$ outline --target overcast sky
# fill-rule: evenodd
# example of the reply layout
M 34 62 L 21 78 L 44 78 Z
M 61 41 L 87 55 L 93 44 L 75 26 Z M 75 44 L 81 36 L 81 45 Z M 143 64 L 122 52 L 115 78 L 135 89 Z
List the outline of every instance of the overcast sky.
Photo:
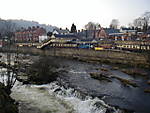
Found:
M 109 26 L 110 23 L 112 19 L 119 19 L 120 23 L 120 25 L 128 25 L 128 23 L 133 21 L 133 20 L 141 15 L 146 11 L 150 11 L 150 0 L 0 0 L 0 18 L 5 19 L 21 19 L 38 21 L 40 23 L 49 24 L 63 28 L 68 27 L 70 28 L 71 24 L 74 22 L 78 29 L 79 29 L 83 28 L 85 24 L 86 24 L 90 21 L 97 22 L 101 24 L 101 26 L 105 27 Z

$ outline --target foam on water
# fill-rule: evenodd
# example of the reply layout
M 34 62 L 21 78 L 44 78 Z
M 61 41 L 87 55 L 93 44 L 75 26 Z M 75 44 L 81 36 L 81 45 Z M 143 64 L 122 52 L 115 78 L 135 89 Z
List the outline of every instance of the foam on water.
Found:
M 22 83 L 17 81 L 16 82 L 16 83 L 12 89 L 12 93 L 11 95 L 16 101 L 20 102 L 20 105 L 26 103 L 28 108 L 27 111 L 22 110 L 22 108 L 19 109 L 20 113 L 26 113 L 26 112 L 30 113 L 36 112 L 38 111 L 34 111 L 35 109 L 39 111 L 38 113 L 49 113 L 47 112 L 56 113 L 106 113 L 106 111 L 108 108 L 113 110 L 113 112 L 111 113 L 121 113 L 120 111 L 106 104 L 105 103 L 105 102 L 97 98 L 93 98 L 88 96 L 84 97 L 81 96 L 78 92 L 71 88 L 65 89 L 64 87 L 57 85 L 57 82 L 49 83 L 51 84 L 39 85 L 22 85 Z M 98 106 L 97 104 L 98 102 Z
M 10 79 L 9 77 L 10 81 L 12 78 L 12 82 L 16 81 L 15 80 L 14 76 L 12 72 L 8 73 L 10 74 L 8 75 L 7 76 L 8 72 L 6 68 L 0 68 L 0 82 L 4 84 L 6 86 L 7 85 L 8 77 L 9 75 Z
M 112 109 L 112 112 L 110 113 L 121 113 L 121 111 L 110 106 L 106 104 L 105 103 L 105 102 L 97 98 L 93 98 L 89 96 L 83 97 L 80 93 L 75 90 L 71 88 L 66 89 L 66 88 L 63 87 L 58 85 L 57 82 L 49 83 L 51 84 L 39 85 L 24 85 L 20 82 L 16 81 L 16 82 L 13 88 L 12 89 L 12 95 L 11 93 L 12 98 L 13 98 L 20 103 L 19 112 L 22 113 L 106 113 L 107 111 L 107 109 Z M 6 71 L 7 70 L 3 69 L 1 75 L 3 75 L 3 80 L 1 76 L 0 77 L 0 81 L 1 83 L 4 79 L 5 81 L 7 80 L 7 76 L 5 76 Z M 85 74 L 88 72 L 79 72 L 72 70 L 69 72 L 77 74 L 80 73 Z M 26 108 L 24 111 L 24 109 L 21 104 L 26 104 Z
M 53 83 L 45 85 L 32 85 L 32 87 L 35 87 L 40 89 L 43 88 L 47 90 L 48 90 L 48 91 L 50 95 L 54 95 L 58 100 L 69 106 L 69 108 L 72 108 L 74 112 L 75 113 L 106 113 L 107 108 L 108 109 L 112 109 L 113 110 L 112 113 L 117 113 L 121 111 L 117 110 L 114 108 L 106 104 L 105 103 L 105 102 L 97 98 L 94 98 L 87 96 L 83 98 L 78 92 L 71 88 L 65 89 L 64 87 L 57 85 L 57 82 L 53 82 Z M 99 105 L 96 105 L 97 104 Z
M 86 74 L 88 72 L 84 71 L 80 71 L 82 72 L 72 70 L 68 71 L 71 73 L 80 74 Z

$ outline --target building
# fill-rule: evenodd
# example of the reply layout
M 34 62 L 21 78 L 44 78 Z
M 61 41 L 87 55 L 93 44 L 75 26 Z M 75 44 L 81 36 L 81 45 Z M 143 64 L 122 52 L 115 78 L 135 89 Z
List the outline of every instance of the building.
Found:
M 0 47 L 3 47 L 3 40 L 0 39 Z
M 76 40 L 78 40 L 78 37 L 76 35 L 72 34 L 53 34 L 48 41 L 40 46 L 36 47 L 38 48 L 49 47 L 62 47 L 60 48 L 65 47 L 70 48 L 74 47 L 78 47 L 77 46 L 76 42 L 75 44 Z
M 104 29 L 102 28 L 100 29 L 95 31 L 95 38 L 100 39 L 108 38 L 107 37 L 107 35 Z
M 53 42 L 61 43 L 65 43 L 73 41 L 78 40 L 78 37 L 76 35 L 72 34 L 55 34 L 51 36 L 51 40 L 53 40 Z
M 55 34 L 69 34 L 70 33 L 68 29 L 67 28 L 65 29 L 54 29 L 52 33 Z
M 104 29 L 108 37 L 113 34 L 121 33 L 120 32 L 120 30 L 118 29 L 108 28 L 106 28 Z
M 135 33 L 138 31 L 130 28 L 123 28 L 123 26 L 120 30 L 120 32 L 124 33 L 128 33 L 129 36 L 137 34 Z
M 80 39 L 93 39 L 91 38 L 96 39 L 106 38 L 107 36 L 107 35 L 104 29 L 102 28 L 94 30 L 82 30 L 82 31 L 77 33 L 78 37 L 80 37 Z
M 41 36 L 39 36 L 39 43 L 40 43 L 48 39 L 48 36 L 46 34 L 45 36 L 43 35 Z
M 39 42 L 39 36 L 47 35 L 46 34 L 46 30 L 43 28 L 37 27 L 39 26 L 35 27 L 33 25 L 32 29 L 30 26 L 28 29 L 24 29 L 21 31 L 15 33 L 15 42 L 20 42 L 18 43 L 22 42 L 27 43 L 32 43 Z
M 120 38 L 121 40 L 121 36 L 120 33 L 121 33 L 119 29 L 110 28 L 106 28 L 104 29 L 107 35 L 107 38 L 113 40 L 119 39 Z
M 126 40 L 130 40 L 131 38 L 132 37 L 128 35 L 130 34 L 126 33 L 128 32 L 124 30 L 125 31 L 122 30 L 110 28 L 106 28 L 105 30 L 107 34 L 107 37 L 112 40 L 122 40 L 122 41 Z

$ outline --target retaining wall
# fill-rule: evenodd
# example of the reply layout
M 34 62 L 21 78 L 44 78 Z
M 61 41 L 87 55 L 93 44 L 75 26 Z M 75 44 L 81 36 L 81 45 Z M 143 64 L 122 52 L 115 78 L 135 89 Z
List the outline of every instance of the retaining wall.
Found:
M 100 62 L 109 63 L 122 64 L 126 64 L 139 67 L 146 67 L 146 68 L 150 67 L 150 62 L 147 55 L 142 55 L 144 54 L 130 52 L 122 51 L 117 51 L 107 50 L 97 51 L 89 49 L 81 49 L 63 48 L 52 48 L 43 50 L 35 48 L 23 47 L 18 48 L 14 47 L 11 47 L 10 50 L 7 48 L 1 48 L 0 50 L 1 52 L 5 52 L 9 50 L 9 51 L 13 52 L 24 53 L 40 55 L 60 56 L 64 57 L 73 58 L 86 61 Z

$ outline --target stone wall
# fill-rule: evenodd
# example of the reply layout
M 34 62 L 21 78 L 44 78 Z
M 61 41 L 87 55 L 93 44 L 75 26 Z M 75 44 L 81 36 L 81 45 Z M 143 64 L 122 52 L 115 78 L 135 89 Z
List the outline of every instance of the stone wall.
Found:
M 22 47 L 18 48 L 18 52 L 25 53 L 33 54 L 38 55 L 45 55 L 56 56 L 60 56 L 64 57 L 73 58 L 85 61 L 102 62 L 107 63 L 122 64 L 126 64 L 139 67 L 146 67 L 146 68 L 150 67 L 149 60 L 147 55 L 144 55 L 139 53 L 135 53 L 123 51 L 117 51 L 107 50 L 97 51 L 90 49 L 80 49 L 62 48 L 53 48 L 44 50 L 33 48 L 25 47 Z M 11 52 L 16 52 L 17 50 L 17 48 L 13 47 L 10 48 Z M 2 48 L 0 51 L 4 51 L 2 52 L 9 50 L 6 48 Z

